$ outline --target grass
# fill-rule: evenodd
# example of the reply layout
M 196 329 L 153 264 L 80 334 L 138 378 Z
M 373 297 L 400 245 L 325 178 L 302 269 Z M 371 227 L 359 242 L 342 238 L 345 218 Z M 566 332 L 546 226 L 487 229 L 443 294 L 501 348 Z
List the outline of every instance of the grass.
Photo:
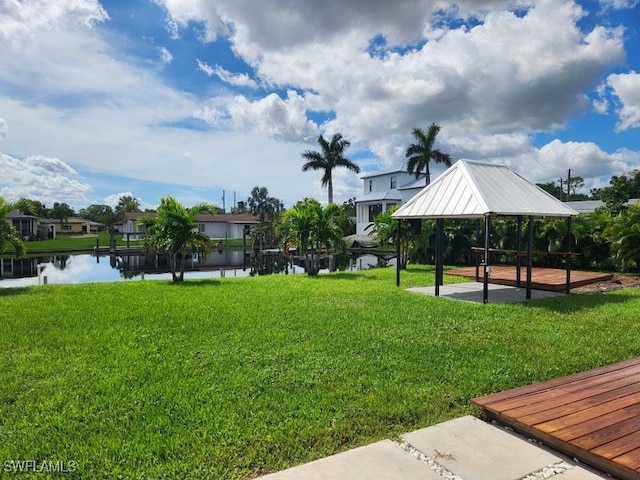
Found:
M 28 255 L 34 255 L 45 252 L 70 252 L 93 251 L 97 241 L 101 247 L 109 246 L 110 242 L 110 232 L 102 231 L 87 235 L 77 234 L 57 234 L 56 238 L 45 240 L 24 242 Z M 212 249 L 215 249 L 218 241 L 227 247 L 234 248 L 241 248 L 243 245 L 243 239 L 222 239 L 224 240 L 212 240 Z M 116 235 L 116 241 L 118 246 L 126 246 L 127 242 L 123 239 L 123 235 Z M 131 246 L 141 245 L 142 241 L 132 241 L 129 242 Z M 9 250 L 4 256 L 13 256 L 13 251 Z M 251 239 L 247 239 L 247 248 L 251 248 Z
M 395 287 L 393 269 L 375 269 L 367 272 L 330 274 L 318 277 L 288 276 L 192 281 L 181 285 L 152 281 L 110 284 L 58 285 L 0 290 L 0 460 L 74 461 L 80 477 L 167 478 L 250 478 L 473 412 L 469 399 L 484 394 L 580 371 L 637 356 L 640 351 L 640 289 L 626 289 L 605 294 L 564 297 L 519 305 L 471 304 L 417 295 Z M 434 283 L 431 270 L 416 267 L 402 273 L 403 287 Z

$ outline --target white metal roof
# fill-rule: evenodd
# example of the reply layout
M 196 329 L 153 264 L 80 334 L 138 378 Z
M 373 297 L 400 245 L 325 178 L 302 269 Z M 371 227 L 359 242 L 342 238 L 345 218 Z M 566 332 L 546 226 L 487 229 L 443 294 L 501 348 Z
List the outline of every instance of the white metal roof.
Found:
M 524 179 L 504 165 L 464 160 L 459 160 L 439 177 L 413 197 L 392 215 L 397 218 L 480 218 L 486 215 L 565 217 L 578 215 L 576 211 L 535 185 Z
M 377 201 L 389 200 L 394 201 L 401 201 L 402 199 L 398 192 L 395 189 L 390 191 L 383 191 L 373 192 L 361 197 L 357 198 L 355 202 L 358 203 Z

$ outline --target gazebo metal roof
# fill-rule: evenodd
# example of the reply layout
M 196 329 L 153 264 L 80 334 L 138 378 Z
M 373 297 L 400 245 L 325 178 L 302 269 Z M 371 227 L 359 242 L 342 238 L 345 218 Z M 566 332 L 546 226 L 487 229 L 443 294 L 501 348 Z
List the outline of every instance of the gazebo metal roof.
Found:
M 451 167 L 397 210 L 392 216 L 401 219 L 436 218 L 482 218 L 488 215 L 512 216 L 565 217 L 577 216 L 578 212 L 514 172 L 504 165 L 465 160 L 459 160 Z

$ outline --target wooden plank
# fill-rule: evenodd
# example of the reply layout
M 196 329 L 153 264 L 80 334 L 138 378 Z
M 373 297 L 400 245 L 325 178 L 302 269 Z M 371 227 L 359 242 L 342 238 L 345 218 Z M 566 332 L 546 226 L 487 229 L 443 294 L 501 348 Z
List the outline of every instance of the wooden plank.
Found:
M 591 418 L 600 416 L 610 411 L 634 405 L 640 402 L 640 391 L 638 393 L 615 399 L 604 406 L 599 405 L 558 418 L 542 423 L 535 425 L 536 428 L 547 433 L 572 425 L 578 424 Z
M 531 271 L 532 281 L 532 288 L 542 290 L 559 291 L 564 289 L 566 285 L 566 269 L 562 269 L 535 267 Z M 516 267 L 511 265 L 492 265 L 492 270 L 489 280 L 490 283 L 514 286 L 516 285 Z M 576 270 L 572 270 L 571 275 L 570 288 L 574 288 L 596 282 L 611 279 L 613 275 L 599 272 L 588 272 Z M 454 275 L 463 276 L 467 278 L 476 279 L 475 271 L 475 267 L 464 267 L 445 271 L 448 275 Z M 524 279 L 527 270 L 525 266 L 522 266 L 521 271 Z M 523 280 L 520 285 L 525 285 Z
M 581 381 L 573 382 L 558 386 L 554 389 L 508 399 L 490 404 L 491 407 L 514 416 L 519 416 L 525 412 L 532 413 L 586 398 L 634 383 L 640 382 L 640 364 L 633 367 L 613 372 L 608 375 L 599 375 L 585 379 Z
M 640 414 L 640 404 L 629 407 L 613 411 L 601 416 L 588 420 L 584 422 L 561 429 L 554 432 L 554 436 L 565 441 L 571 441 L 578 438 L 592 434 L 604 428 L 632 419 Z
M 527 424 L 535 425 L 566 416 L 578 411 L 582 411 L 592 408 L 597 408 L 604 404 L 610 404 L 610 402 L 638 393 L 640 400 L 640 384 L 637 383 L 596 395 L 577 401 L 527 415 L 513 415 L 508 412 L 502 412 L 506 415 L 512 416 Z
M 604 458 L 610 459 L 618 457 L 628 453 L 636 449 L 640 449 L 640 432 L 634 432 L 634 433 L 621 437 L 620 437 L 613 441 L 599 446 L 591 450 L 591 453 L 595 454 Z
M 593 450 L 598 447 L 602 446 L 615 440 L 630 434 L 638 434 L 640 431 L 640 416 L 636 416 L 619 422 L 604 428 L 592 432 L 592 433 L 573 439 L 571 443 L 587 450 Z
M 640 449 L 636 449 L 613 459 L 614 462 L 637 472 L 640 471 Z M 640 478 L 639 476 L 635 478 Z
M 491 394 L 473 399 L 473 403 L 482 407 L 486 406 L 490 406 L 494 403 L 510 398 L 516 397 L 541 391 L 547 391 L 562 385 L 580 381 L 589 378 L 610 373 L 630 367 L 640 365 L 640 356 L 629 360 L 566 376 L 550 380 L 543 382 Z

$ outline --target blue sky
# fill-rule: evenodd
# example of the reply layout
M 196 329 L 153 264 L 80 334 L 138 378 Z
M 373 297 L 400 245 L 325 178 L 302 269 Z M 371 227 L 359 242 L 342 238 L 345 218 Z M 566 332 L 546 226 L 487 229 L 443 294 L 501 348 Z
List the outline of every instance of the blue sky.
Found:
M 307 196 L 326 200 L 318 172 L 302 173 L 302 151 L 317 148 L 316 138 L 340 132 L 353 143 L 347 153 L 366 173 L 402 163 L 412 128 L 438 122 L 442 127 L 437 146 L 454 157 L 505 163 L 533 182 L 547 182 L 566 176 L 567 168 L 586 179 L 586 189 L 606 185 L 610 177 L 640 167 L 640 2 L 636 0 L 463 0 L 456 2 L 425 0 L 310 0 L 306 2 L 271 0 L 0 0 L 0 195 L 10 199 L 29 197 L 45 202 L 64 201 L 78 209 L 93 203 L 115 203 L 121 194 L 132 194 L 152 209 L 163 195 L 171 195 L 188 205 L 204 200 L 222 207 L 223 189 L 228 210 L 235 199 L 244 201 L 254 186 L 266 186 L 270 193 L 290 205 Z M 362 181 L 352 172 L 335 171 L 335 201 L 342 201 L 362 193 Z

